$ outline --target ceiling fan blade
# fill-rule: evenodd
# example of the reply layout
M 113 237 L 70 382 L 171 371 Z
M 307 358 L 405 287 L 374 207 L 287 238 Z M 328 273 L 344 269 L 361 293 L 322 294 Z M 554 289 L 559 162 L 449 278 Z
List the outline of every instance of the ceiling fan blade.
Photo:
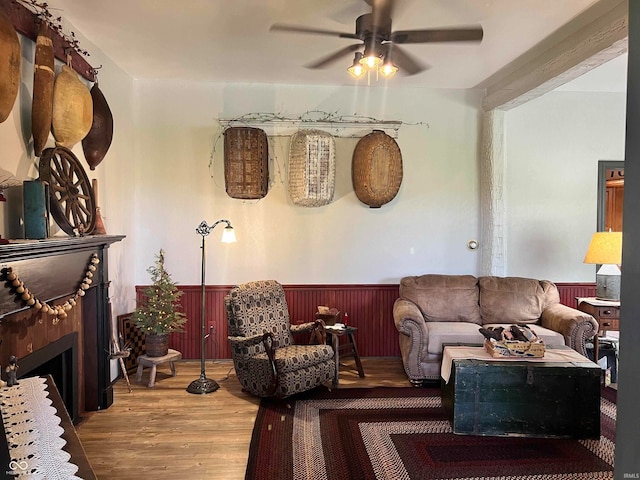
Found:
M 429 66 L 421 62 L 414 57 L 410 55 L 403 49 L 398 46 L 391 43 L 382 45 L 388 49 L 391 60 L 399 69 L 401 73 L 407 76 L 413 75 L 421 72 L 427 70 Z
M 296 33 L 325 35 L 343 38 L 349 38 L 358 39 L 358 37 L 354 34 L 323 29 L 319 29 L 297 25 L 293 25 L 276 23 L 276 24 L 271 25 L 269 31 L 274 31 Z
M 483 30 L 481 26 L 468 26 L 470 27 L 437 29 L 413 30 L 405 30 L 393 32 L 391 36 L 391 42 L 399 44 L 421 43 L 444 42 L 479 41 L 483 39 Z
M 306 68 L 317 69 L 326 67 L 332 63 L 353 52 L 354 52 L 362 47 L 361 43 L 353 44 L 348 46 L 322 58 L 312 63 L 304 65 Z

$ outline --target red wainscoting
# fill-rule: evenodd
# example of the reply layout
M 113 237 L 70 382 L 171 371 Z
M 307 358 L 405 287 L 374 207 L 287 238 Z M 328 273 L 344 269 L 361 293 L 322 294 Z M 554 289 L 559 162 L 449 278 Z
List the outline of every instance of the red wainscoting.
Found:
M 398 285 L 350 285 L 284 285 L 285 293 L 289 308 L 291 322 L 295 323 L 313 320 L 317 305 L 326 305 L 348 312 L 350 324 L 359 328 L 355 338 L 361 356 L 399 356 L 398 333 L 394 325 L 392 314 L 393 304 L 398 295 Z M 206 358 L 231 358 L 227 338 L 227 329 L 224 297 L 232 286 L 214 285 L 205 287 L 206 332 L 213 325 L 211 336 L 206 341 Z M 171 334 L 170 347 L 181 352 L 185 359 L 200 359 L 201 317 L 201 286 L 178 286 L 183 293 L 181 300 L 183 310 L 189 320 L 184 333 Z M 582 283 L 558 283 L 561 302 L 572 307 L 576 306 L 575 297 L 595 296 L 595 285 Z M 136 286 L 137 300 L 141 298 L 145 286 Z

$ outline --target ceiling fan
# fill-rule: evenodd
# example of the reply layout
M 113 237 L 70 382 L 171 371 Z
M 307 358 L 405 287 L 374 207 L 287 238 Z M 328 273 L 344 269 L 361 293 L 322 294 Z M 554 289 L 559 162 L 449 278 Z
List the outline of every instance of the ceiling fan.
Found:
M 345 56 L 355 52 L 354 62 L 348 70 L 356 78 L 362 77 L 366 73 L 375 69 L 387 78 L 394 75 L 399 67 L 405 75 L 414 75 L 429 68 L 398 45 L 405 44 L 448 42 L 480 42 L 483 37 L 483 28 L 478 25 L 453 28 L 392 31 L 392 14 L 397 0 L 363 0 L 371 6 L 371 12 L 357 17 L 355 24 L 355 33 L 348 33 L 303 26 L 277 23 L 270 26 L 270 31 L 323 35 L 360 40 L 305 66 L 314 69 L 326 67 Z

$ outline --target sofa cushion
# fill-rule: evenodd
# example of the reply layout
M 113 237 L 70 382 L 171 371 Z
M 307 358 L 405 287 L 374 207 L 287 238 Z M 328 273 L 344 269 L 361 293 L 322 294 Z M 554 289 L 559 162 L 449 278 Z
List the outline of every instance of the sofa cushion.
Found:
M 478 289 L 476 277 L 469 275 L 446 275 L 426 274 L 428 275 L 404 277 L 400 283 L 400 297 L 411 301 L 417 305 L 427 322 L 470 322 L 476 324 L 481 324 L 480 312 L 478 301 Z
M 483 335 L 479 332 L 479 325 L 473 323 L 461 322 L 432 322 L 427 324 L 428 333 L 427 350 L 428 354 L 437 354 L 441 355 L 443 351 L 443 344 L 452 343 L 470 343 L 479 345 L 483 343 L 484 339 Z
M 554 284 L 548 281 L 539 281 L 534 279 L 515 277 L 497 277 L 490 276 L 479 278 L 479 284 L 480 312 L 483 324 L 496 323 L 535 323 L 539 321 L 542 312 L 547 304 L 554 301 L 558 296 L 557 289 Z

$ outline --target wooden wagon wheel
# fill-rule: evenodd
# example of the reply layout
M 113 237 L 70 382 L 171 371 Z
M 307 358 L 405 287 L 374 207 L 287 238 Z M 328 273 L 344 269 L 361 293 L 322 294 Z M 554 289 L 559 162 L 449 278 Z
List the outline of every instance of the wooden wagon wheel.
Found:
M 39 164 L 40 180 L 49 183 L 50 209 L 56 222 L 63 231 L 70 235 L 75 235 L 74 228 L 85 234 L 89 234 L 94 230 L 96 219 L 96 203 L 93 189 L 86 174 L 79 161 L 69 149 L 60 146 L 45 149 L 41 155 Z

